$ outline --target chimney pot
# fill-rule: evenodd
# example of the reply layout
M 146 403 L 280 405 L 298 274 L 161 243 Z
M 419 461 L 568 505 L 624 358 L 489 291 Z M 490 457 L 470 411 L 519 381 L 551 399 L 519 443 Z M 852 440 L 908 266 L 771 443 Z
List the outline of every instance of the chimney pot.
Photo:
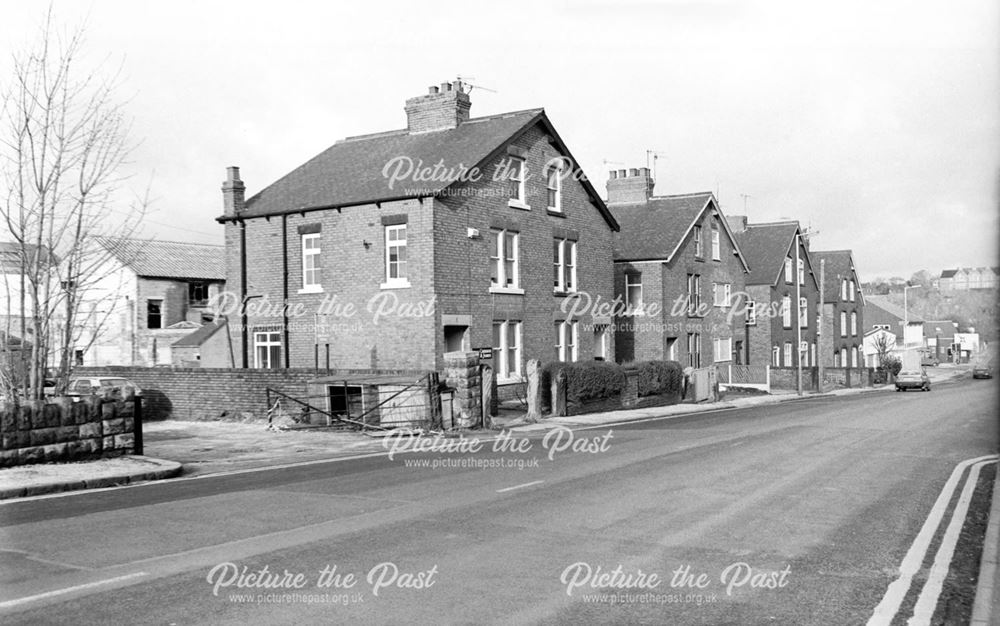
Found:
M 618 178 L 625 178 L 626 176 L 626 171 L 625 169 L 621 169 L 619 170 L 618 171 Z
M 234 182 L 240 180 L 240 174 L 238 166 L 230 166 L 226 168 L 227 172 L 227 182 Z
M 616 179 L 617 177 L 617 171 L 615 170 L 611 170 L 609 173 L 609 177 L 612 179 Z
M 629 168 L 628 173 L 629 177 L 633 177 L 638 176 L 639 172 L 640 171 L 636 168 Z
M 436 86 L 434 86 L 433 85 L 429 87 L 428 92 L 429 95 L 434 95 L 438 93 L 440 89 Z
M 442 92 L 452 91 L 452 86 L 450 82 L 444 82 L 446 83 L 441 83 L 440 87 Z
M 649 168 L 645 167 L 643 167 L 638 170 L 640 175 L 644 177 L 648 177 L 650 173 L 650 172 Z

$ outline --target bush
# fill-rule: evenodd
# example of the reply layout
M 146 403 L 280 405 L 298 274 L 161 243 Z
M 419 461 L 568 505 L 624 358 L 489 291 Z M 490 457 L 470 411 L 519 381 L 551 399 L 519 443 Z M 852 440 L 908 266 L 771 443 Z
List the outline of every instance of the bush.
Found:
M 679 363 L 672 361 L 649 361 L 633 363 L 632 366 L 638 370 L 638 393 L 639 397 L 653 395 L 680 396 L 683 383 L 683 368 Z
M 897 376 L 902 368 L 902 363 L 900 358 L 893 356 L 887 356 L 876 369 L 874 380 L 875 384 L 883 384 L 889 382 L 889 374 L 893 377 Z
M 624 370 L 621 366 L 611 362 L 601 361 L 581 361 L 579 362 L 555 362 L 547 364 L 543 369 L 540 382 L 543 386 L 543 399 L 550 400 L 552 378 L 562 371 L 567 374 L 567 400 L 578 404 L 592 400 L 615 397 L 625 389 L 626 379 Z

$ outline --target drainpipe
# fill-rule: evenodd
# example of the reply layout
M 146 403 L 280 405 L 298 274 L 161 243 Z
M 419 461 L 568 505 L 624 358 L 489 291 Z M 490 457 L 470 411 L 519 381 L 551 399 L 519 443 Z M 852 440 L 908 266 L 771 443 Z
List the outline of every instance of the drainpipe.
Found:
M 283 298 L 282 319 L 284 368 L 288 369 L 290 364 L 288 309 L 289 290 L 288 285 L 288 250 L 287 227 L 287 215 L 282 213 L 282 251 L 283 273 Z
M 246 221 L 241 219 L 239 222 L 240 244 L 240 291 L 241 313 L 241 367 L 246 370 L 249 366 L 248 361 L 248 316 L 246 312 L 247 296 L 247 269 L 246 246 Z

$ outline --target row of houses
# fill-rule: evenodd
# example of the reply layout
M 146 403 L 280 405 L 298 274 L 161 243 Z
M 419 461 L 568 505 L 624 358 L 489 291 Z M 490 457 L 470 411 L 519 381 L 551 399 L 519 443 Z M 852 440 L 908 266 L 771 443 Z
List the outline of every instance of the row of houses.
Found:
M 994 289 L 1000 286 L 1000 267 L 981 267 L 971 268 L 959 267 L 954 269 L 943 270 L 938 278 L 933 281 L 936 287 L 943 291 L 963 291 L 983 289 Z
M 657 196 L 653 171 L 643 167 L 611 171 L 603 194 L 593 187 L 543 108 L 473 118 L 467 86 L 458 81 L 438 85 L 405 102 L 405 128 L 343 139 L 247 199 L 239 168 L 229 166 L 222 187 L 225 246 L 97 240 L 114 257 L 106 273 L 125 295 L 109 303 L 108 323 L 77 358 L 79 364 L 161 364 L 256 368 L 441 369 L 445 352 L 476 349 L 493 364 L 501 384 L 523 381 L 526 361 L 639 360 L 668 359 L 696 368 L 720 363 L 858 367 L 864 362 L 865 303 L 851 250 L 812 250 L 810 236 L 795 220 L 750 224 L 744 216 L 725 215 L 712 192 Z

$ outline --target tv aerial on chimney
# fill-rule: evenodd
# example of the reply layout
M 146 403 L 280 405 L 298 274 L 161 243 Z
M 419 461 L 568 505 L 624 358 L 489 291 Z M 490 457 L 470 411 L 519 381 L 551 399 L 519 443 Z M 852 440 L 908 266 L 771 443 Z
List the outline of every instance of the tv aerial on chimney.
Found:
M 664 151 L 659 151 L 650 149 L 646 149 L 647 167 L 651 173 L 651 177 L 655 180 L 656 176 L 656 164 L 659 157 L 666 157 L 667 153 Z
M 473 76 L 469 76 L 457 75 L 457 80 L 461 82 L 463 85 L 467 85 L 470 88 L 465 93 L 471 93 L 472 89 L 476 88 L 493 93 L 498 93 L 495 89 L 490 88 L 475 84 L 469 81 L 477 79 Z

